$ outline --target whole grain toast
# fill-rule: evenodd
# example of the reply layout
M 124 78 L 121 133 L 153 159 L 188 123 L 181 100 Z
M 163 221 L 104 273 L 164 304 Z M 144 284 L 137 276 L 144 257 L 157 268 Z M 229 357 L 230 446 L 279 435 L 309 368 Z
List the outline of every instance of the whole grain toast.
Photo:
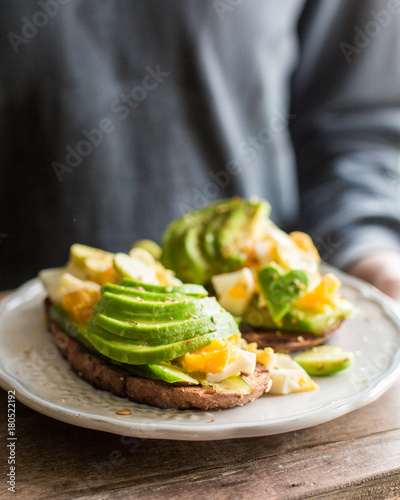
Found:
M 121 368 L 101 359 L 86 349 L 78 342 L 65 333 L 54 321 L 48 319 L 48 325 L 58 347 L 70 364 L 71 368 L 82 378 L 97 388 L 108 391 L 120 397 L 126 397 L 135 402 L 142 403 L 162 408 L 190 409 L 195 408 L 206 410 L 229 408 L 251 402 L 269 390 L 271 383 L 268 370 L 262 364 L 257 364 L 254 374 L 243 374 L 242 378 L 251 386 L 252 390 L 248 395 L 237 392 L 219 392 L 210 386 L 197 386 L 181 383 L 169 383 L 159 380 L 149 379 L 133 375 Z

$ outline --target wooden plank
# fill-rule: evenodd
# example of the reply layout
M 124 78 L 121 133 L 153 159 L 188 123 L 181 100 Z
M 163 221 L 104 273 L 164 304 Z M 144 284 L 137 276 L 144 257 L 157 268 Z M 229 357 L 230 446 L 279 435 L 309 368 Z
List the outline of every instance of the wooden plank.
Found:
M 356 440 L 315 446 L 280 456 L 261 458 L 256 461 L 228 466 L 218 465 L 218 461 L 213 467 L 206 470 L 187 472 L 184 477 L 178 474 L 160 481 L 154 485 L 125 486 L 109 495 L 114 499 L 125 498 L 129 493 L 137 499 L 166 498 L 184 499 L 189 498 L 203 499 L 246 498 L 259 499 L 304 498 L 311 494 L 315 497 L 325 498 L 328 491 L 339 490 L 338 486 L 347 484 L 354 492 L 354 488 L 351 484 L 369 476 L 385 473 L 388 466 L 392 468 L 396 466 L 391 475 L 392 485 L 398 482 L 400 471 L 400 429 L 362 438 Z M 90 497 L 96 499 L 105 498 L 100 493 Z M 384 461 L 379 460 L 382 456 L 386 456 Z M 380 486 L 376 483 L 375 491 Z
M 117 436 L 75 427 L 43 416 L 18 403 L 17 411 L 18 461 L 16 498 L 46 498 L 51 493 L 56 498 L 123 498 L 128 495 L 138 498 L 226 498 L 233 495 L 238 499 L 243 492 L 246 498 L 269 498 L 301 497 L 312 494 L 325 495 L 345 484 L 348 491 L 364 491 L 369 482 L 379 489 L 379 477 L 384 477 L 389 489 L 397 483 L 400 464 L 400 381 L 374 404 L 329 423 L 301 431 L 268 437 L 214 442 L 184 442 L 125 439 Z M 0 411 L 0 435 L 4 443 L 6 411 Z M 9 498 L 5 491 L 0 489 L 0 498 Z M 2 391 L 2 403 L 6 399 Z M 0 469 L 7 465 L 1 462 Z

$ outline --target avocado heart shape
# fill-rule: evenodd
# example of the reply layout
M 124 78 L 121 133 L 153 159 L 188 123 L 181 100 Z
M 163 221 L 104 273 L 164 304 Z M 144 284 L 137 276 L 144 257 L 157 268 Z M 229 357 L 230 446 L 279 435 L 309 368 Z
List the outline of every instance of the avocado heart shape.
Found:
M 267 303 L 271 316 L 275 322 L 279 322 L 289 311 L 293 303 L 297 300 L 308 285 L 309 281 L 308 277 L 304 271 L 298 270 L 291 270 L 283 274 L 280 271 L 277 267 L 269 265 L 261 269 L 257 274 L 259 285 L 263 295 Z

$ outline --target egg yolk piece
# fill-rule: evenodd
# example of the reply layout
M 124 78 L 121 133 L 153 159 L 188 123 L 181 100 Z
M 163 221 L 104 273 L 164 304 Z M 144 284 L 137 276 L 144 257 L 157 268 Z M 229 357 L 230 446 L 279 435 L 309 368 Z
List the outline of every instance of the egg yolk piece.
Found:
M 305 233 L 298 231 L 290 233 L 290 237 L 297 247 L 303 251 L 311 255 L 320 261 L 320 257 L 318 251 L 309 235 Z
M 63 296 L 62 303 L 63 308 L 73 316 L 73 318 L 80 322 L 88 323 L 92 315 L 95 306 L 100 299 L 100 293 L 97 289 L 86 287 L 68 293 Z
M 201 349 L 185 354 L 182 361 L 182 367 L 188 372 L 215 373 L 221 372 L 229 362 L 230 358 L 230 343 L 220 339 L 215 339 L 213 342 Z
M 318 284 L 312 289 L 304 294 L 299 300 L 295 302 L 295 306 L 301 308 L 314 309 L 320 312 L 324 312 L 326 306 L 335 306 L 338 296 L 338 292 L 341 285 L 340 280 L 333 274 L 330 273 L 323 276 Z

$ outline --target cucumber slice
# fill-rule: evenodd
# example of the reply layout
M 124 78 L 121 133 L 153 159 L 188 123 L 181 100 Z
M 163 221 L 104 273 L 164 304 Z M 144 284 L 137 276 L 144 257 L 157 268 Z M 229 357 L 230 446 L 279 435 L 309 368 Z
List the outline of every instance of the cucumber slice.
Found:
M 313 348 L 298 355 L 293 358 L 309 375 L 331 375 L 347 368 L 352 365 L 354 358 L 353 352 L 344 352 L 341 347 L 329 345 L 321 345 Z

